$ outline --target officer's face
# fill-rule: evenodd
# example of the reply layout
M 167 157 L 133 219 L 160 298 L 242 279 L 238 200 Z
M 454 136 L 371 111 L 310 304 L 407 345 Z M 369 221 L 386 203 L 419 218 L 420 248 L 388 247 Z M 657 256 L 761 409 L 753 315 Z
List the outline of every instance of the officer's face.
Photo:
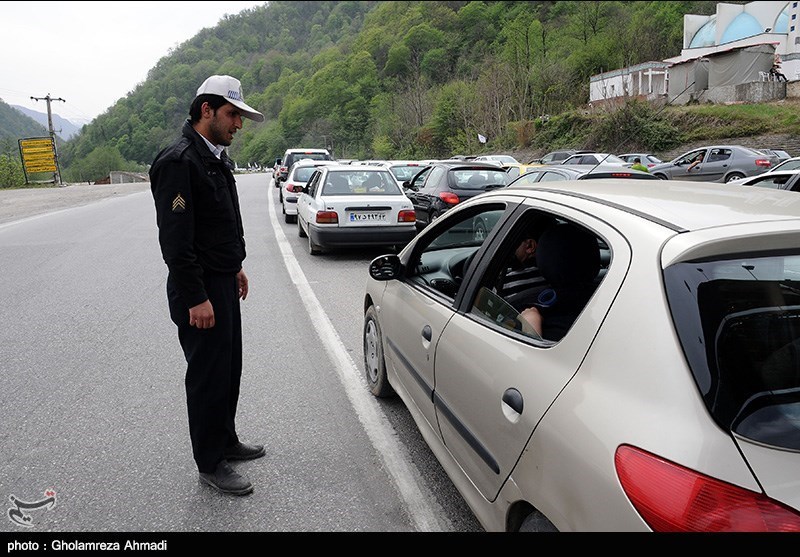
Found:
M 210 136 L 208 140 L 217 145 L 229 146 L 232 142 L 233 137 L 237 130 L 242 129 L 242 118 L 240 110 L 229 103 L 219 108 L 215 111 L 208 107 L 210 114 L 210 118 L 208 129 Z

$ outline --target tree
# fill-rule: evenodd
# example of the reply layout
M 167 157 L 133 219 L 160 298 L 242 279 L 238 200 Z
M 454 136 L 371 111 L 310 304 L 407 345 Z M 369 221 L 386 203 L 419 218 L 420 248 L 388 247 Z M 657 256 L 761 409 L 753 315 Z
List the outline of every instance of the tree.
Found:
M 21 161 L 17 157 L 13 157 L 7 154 L 0 154 L 0 188 L 10 188 L 19 187 L 25 184 L 25 176 Z

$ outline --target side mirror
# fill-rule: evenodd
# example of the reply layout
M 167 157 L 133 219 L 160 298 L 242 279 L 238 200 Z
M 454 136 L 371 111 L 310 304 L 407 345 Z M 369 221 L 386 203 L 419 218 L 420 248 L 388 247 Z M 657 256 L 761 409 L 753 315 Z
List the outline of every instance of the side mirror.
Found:
M 396 279 L 400 277 L 402 272 L 402 264 L 399 257 L 395 254 L 390 254 L 377 257 L 369 264 L 369 273 L 372 278 L 379 281 L 386 281 Z

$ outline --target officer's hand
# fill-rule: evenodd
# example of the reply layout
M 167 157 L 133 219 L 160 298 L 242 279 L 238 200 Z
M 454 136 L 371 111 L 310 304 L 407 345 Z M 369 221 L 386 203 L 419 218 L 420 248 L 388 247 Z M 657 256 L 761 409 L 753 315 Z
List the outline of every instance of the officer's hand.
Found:
M 212 328 L 215 324 L 215 320 L 213 307 L 209 300 L 208 300 L 189 309 L 189 324 L 200 329 L 205 329 Z
M 248 294 L 249 290 L 249 285 L 248 278 L 245 273 L 244 270 L 240 270 L 236 277 L 238 282 L 239 296 L 242 300 L 245 300 Z

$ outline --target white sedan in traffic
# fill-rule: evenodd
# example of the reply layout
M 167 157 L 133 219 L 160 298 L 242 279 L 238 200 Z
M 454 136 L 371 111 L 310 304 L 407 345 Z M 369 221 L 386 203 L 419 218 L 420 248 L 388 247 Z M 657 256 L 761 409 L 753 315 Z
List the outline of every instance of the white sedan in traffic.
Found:
M 364 246 L 391 246 L 400 249 L 416 236 L 416 217 L 413 205 L 388 169 L 384 167 L 343 165 L 319 167 L 304 186 L 298 188 L 297 218 L 298 234 L 301 238 L 307 238 L 309 253 L 315 255 L 332 248 Z

